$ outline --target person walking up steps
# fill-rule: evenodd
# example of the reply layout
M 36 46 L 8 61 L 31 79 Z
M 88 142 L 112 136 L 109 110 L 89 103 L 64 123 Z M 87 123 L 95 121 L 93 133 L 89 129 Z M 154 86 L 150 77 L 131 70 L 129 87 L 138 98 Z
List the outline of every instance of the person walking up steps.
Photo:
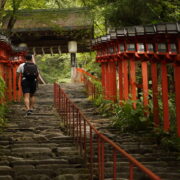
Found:
M 30 55 L 26 55 L 25 60 L 27 61 L 24 63 L 20 64 L 18 68 L 17 67 L 16 85 L 17 91 L 19 88 L 18 84 L 20 77 L 20 75 L 22 75 L 21 86 L 23 93 L 24 101 L 26 109 L 26 115 L 30 115 L 33 111 L 33 107 L 35 102 L 35 95 L 34 97 L 37 87 L 37 83 L 39 75 L 38 69 L 36 65 L 33 63 L 32 59 L 32 55 L 28 54 Z

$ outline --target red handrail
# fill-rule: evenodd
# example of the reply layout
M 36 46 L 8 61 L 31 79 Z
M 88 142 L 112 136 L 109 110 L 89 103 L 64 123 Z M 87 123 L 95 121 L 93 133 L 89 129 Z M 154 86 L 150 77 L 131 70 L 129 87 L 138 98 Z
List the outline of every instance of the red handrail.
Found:
M 78 81 L 83 82 L 85 87 L 88 94 L 88 95 L 92 97 L 92 99 L 94 99 L 100 95 L 102 95 L 102 93 L 100 89 L 100 88 L 97 87 L 93 81 L 94 79 L 96 82 L 100 82 L 100 80 L 96 77 L 91 74 L 80 68 L 78 68 L 76 69 L 77 73 L 77 77 L 80 78 L 75 81 Z
M 80 73 L 85 74 L 95 80 L 100 81 L 99 79 L 88 72 L 81 68 L 76 68 L 76 71 Z
M 117 180 L 117 154 L 119 153 L 129 161 L 129 180 L 133 180 L 134 178 L 134 167 L 138 167 L 144 174 L 149 176 L 150 179 L 155 180 L 160 180 L 160 177 L 159 177 L 152 172 L 152 171 L 148 169 L 133 157 L 116 144 L 111 140 L 99 132 L 90 122 L 84 115 L 76 105 L 71 101 L 59 84 L 55 83 L 54 86 L 54 93 L 55 97 L 54 100 L 55 100 L 54 104 L 63 120 L 64 124 L 67 128 L 67 132 L 71 135 L 72 135 L 77 145 L 78 144 L 80 148 L 80 153 L 83 153 L 85 159 L 87 160 L 88 154 L 88 144 L 89 146 L 89 158 L 90 176 L 91 180 L 93 179 L 94 171 L 94 154 L 98 153 L 98 168 L 99 180 L 104 180 L 105 174 L 105 143 L 111 146 L 113 151 L 113 158 L 112 156 L 113 162 L 113 180 Z M 98 152 L 95 152 L 95 143 L 93 138 L 93 134 L 97 136 L 98 150 Z

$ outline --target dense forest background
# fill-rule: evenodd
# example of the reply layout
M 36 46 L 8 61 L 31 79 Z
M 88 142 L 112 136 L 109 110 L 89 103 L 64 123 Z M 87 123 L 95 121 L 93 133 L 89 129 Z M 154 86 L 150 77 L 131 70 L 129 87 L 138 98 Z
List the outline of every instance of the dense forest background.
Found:
M 32 0 L 29 1 L 25 0 L 0 0 L 0 26 L 3 22 L 2 20 L 6 15 L 7 13 L 11 13 L 11 17 L 8 23 L 8 31 L 12 30 L 15 20 L 16 14 L 18 10 L 27 9 L 59 9 L 79 7 L 86 7 L 90 10 L 94 20 L 94 36 L 96 37 L 102 35 L 106 33 L 109 27 L 117 27 L 134 25 L 138 25 L 153 24 L 167 22 L 175 22 L 180 21 L 180 0 L 73 0 Z M 43 76 L 47 82 L 52 82 L 55 80 L 60 81 L 64 81 L 70 78 L 70 54 L 63 54 L 61 55 L 53 55 L 37 56 L 36 59 Z M 81 64 L 86 70 L 95 72 L 98 76 L 100 70 L 99 65 L 94 62 L 95 57 L 95 53 L 91 53 L 77 54 L 77 58 L 78 64 Z M 6 10 L 11 10 L 10 12 Z

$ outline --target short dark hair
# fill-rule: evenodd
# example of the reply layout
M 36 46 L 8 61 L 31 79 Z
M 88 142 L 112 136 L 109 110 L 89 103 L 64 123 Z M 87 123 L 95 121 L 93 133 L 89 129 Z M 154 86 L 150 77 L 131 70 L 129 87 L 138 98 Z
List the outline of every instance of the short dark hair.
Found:
M 27 54 L 25 57 L 25 58 L 27 61 L 31 61 L 32 59 L 32 55 L 31 54 Z

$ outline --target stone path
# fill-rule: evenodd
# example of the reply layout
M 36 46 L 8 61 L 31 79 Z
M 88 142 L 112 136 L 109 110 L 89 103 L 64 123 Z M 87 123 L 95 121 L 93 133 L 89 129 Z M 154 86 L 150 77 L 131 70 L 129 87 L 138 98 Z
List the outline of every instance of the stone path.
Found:
M 36 108 L 32 115 L 25 117 L 24 116 L 25 113 L 23 104 L 12 104 L 10 107 L 10 111 L 7 116 L 8 120 L 7 126 L 4 130 L 0 135 L 0 180 L 88 180 L 88 170 L 84 166 L 84 161 L 80 156 L 74 144 L 72 138 L 63 134 L 59 127 L 60 123 L 60 119 L 55 113 L 53 109 L 53 89 L 52 85 L 41 85 L 37 93 L 38 98 L 37 101 Z
M 32 116 L 24 117 L 25 112 L 22 104 L 12 104 L 8 116 L 9 121 L 4 131 L 0 135 L 0 180 L 89 180 L 88 169 L 84 167 L 84 162 L 73 143 L 73 139 L 70 137 L 65 135 L 60 129 L 61 120 L 56 114 L 53 109 L 53 89 L 52 85 L 42 85 L 38 91 L 37 96 L 38 96 L 36 108 Z M 82 84 L 70 84 L 61 84 L 65 91 L 76 105 L 80 107 L 82 111 L 91 122 L 104 134 L 119 144 L 123 148 L 158 175 L 164 180 L 180 180 L 180 160 L 177 152 L 168 152 L 161 150 L 157 144 L 148 137 L 143 134 L 139 137 L 133 136 L 129 134 L 121 134 L 117 131 L 109 127 L 110 119 L 102 117 L 95 109 L 92 103 L 88 99 Z M 105 180 L 109 180 L 112 179 L 112 155 L 110 151 L 111 149 L 106 150 L 105 167 Z M 121 160 L 118 164 L 118 175 L 122 175 L 116 180 L 127 180 L 128 163 L 121 156 L 116 157 Z M 146 180 L 149 178 L 140 178 L 138 176 L 137 180 Z M 95 158 L 97 158 L 96 151 L 95 152 Z

